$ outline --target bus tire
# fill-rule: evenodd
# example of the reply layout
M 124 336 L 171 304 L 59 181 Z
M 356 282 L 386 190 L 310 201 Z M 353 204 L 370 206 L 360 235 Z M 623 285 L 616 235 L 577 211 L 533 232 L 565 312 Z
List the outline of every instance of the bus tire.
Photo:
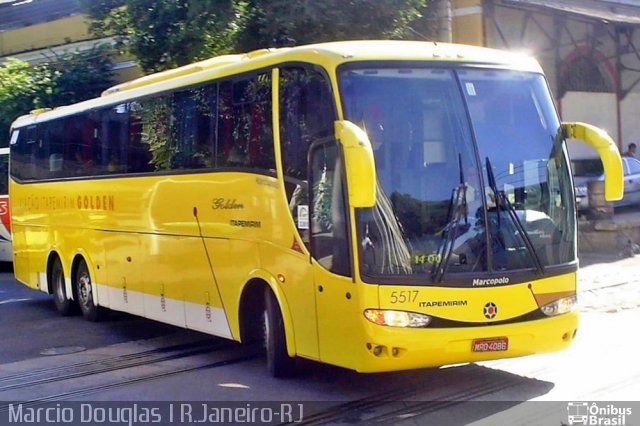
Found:
M 267 367 L 269 372 L 273 377 L 280 378 L 290 377 L 295 373 L 295 359 L 290 357 L 287 352 L 286 339 L 283 317 L 277 299 L 271 290 L 267 288 L 265 294 L 264 323 L 264 339 L 267 361 Z
M 95 305 L 93 301 L 93 285 L 86 262 L 84 260 L 80 260 L 76 269 L 75 278 L 75 286 L 78 296 L 78 303 L 84 318 L 90 321 L 96 322 L 104 319 L 106 312 L 104 308 Z
M 57 311 L 63 316 L 70 316 L 77 313 L 77 304 L 72 300 L 67 297 L 64 274 L 60 259 L 56 257 L 51 267 L 50 273 L 51 283 L 51 289 L 54 297 L 54 301 Z

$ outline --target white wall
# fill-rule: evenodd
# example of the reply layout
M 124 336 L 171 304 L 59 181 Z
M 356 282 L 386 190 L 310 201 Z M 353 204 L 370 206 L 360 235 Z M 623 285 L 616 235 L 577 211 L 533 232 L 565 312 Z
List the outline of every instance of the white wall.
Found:
M 627 95 L 621 103 L 621 124 L 622 128 L 621 149 L 624 153 L 627 149 L 628 144 L 633 142 L 640 146 L 640 93 L 632 92 Z
M 561 113 L 563 121 L 579 121 L 588 123 L 604 129 L 617 143 L 619 139 L 617 132 L 616 103 L 616 94 L 608 93 L 567 92 L 561 101 Z M 592 158 L 597 157 L 596 151 L 585 143 L 575 140 L 569 140 L 568 145 L 569 153 L 572 158 Z M 635 125 L 638 126 L 640 120 L 640 116 L 635 119 Z M 628 121 L 623 118 L 623 122 Z

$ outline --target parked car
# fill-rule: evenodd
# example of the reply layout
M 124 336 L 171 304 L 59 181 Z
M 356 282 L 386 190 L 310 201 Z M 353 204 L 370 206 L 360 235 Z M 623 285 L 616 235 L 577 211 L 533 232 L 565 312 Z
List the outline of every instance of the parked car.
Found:
M 579 211 L 584 211 L 589 208 L 588 193 L 588 182 L 595 180 L 604 180 L 603 166 L 600 159 L 576 159 L 571 161 L 576 195 L 576 203 Z M 620 200 L 613 203 L 615 207 L 634 205 L 640 205 L 640 160 L 632 157 L 622 157 L 624 174 L 624 197 Z

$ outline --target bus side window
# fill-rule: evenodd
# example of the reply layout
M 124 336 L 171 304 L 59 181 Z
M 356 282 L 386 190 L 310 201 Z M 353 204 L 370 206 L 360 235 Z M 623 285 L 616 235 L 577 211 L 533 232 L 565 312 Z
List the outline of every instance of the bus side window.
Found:
M 233 140 L 234 125 L 233 110 L 233 82 L 226 81 L 219 84 L 218 111 L 218 137 L 216 147 L 216 167 L 229 167 L 229 159 L 234 141 Z
M 163 171 L 172 170 L 178 150 L 176 140 L 174 94 L 169 94 L 145 99 L 140 102 L 141 108 L 140 114 L 142 130 L 141 135 L 141 142 L 151 154 L 150 163 L 153 171 Z
M 42 133 L 44 124 L 37 125 L 33 125 L 20 129 L 14 131 L 14 135 L 17 133 L 15 144 L 11 151 L 11 174 L 21 180 L 31 180 L 36 178 L 36 168 L 37 166 L 35 161 L 39 138 Z
M 216 95 L 217 85 L 214 84 L 199 88 L 176 93 L 174 97 L 175 103 L 174 109 L 176 124 L 177 152 L 173 168 L 194 169 L 213 166 L 213 134 L 215 134 L 215 123 L 210 119 L 216 115 Z
M 223 167 L 247 168 L 265 170 L 275 170 L 275 158 L 273 148 L 273 138 L 271 114 L 271 80 L 269 72 L 241 80 L 220 82 L 220 88 L 218 117 L 219 125 L 217 152 L 218 166 Z
M 128 135 L 128 127 L 129 123 L 128 108 L 127 104 L 120 104 L 116 106 L 102 111 L 101 124 L 101 138 L 102 146 L 100 170 L 102 174 L 109 174 L 122 173 L 126 168 L 126 156 L 122 155 L 126 147 L 126 143 Z
M 63 164 L 58 166 L 58 170 L 62 170 L 62 174 L 66 177 L 88 176 L 92 174 L 93 163 L 92 165 L 91 147 L 93 136 L 94 122 L 89 113 L 69 117 L 63 120 L 65 129 L 65 133 L 63 153 L 61 160 Z
M 47 153 L 44 149 L 41 150 L 39 157 L 42 156 L 40 163 L 45 167 L 41 167 L 42 175 L 38 178 L 57 178 L 63 176 L 62 168 L 63 168 L 65 132 L 65 120 L 59 120 L 54 122 L 50 122 L 46 124 L 47 131 L 44 137 L 48 139 L 43 145 L 49 148 Z
M 28 151 L 29 155 L 26 160 L 29 170 L 30 179 L 42 179 L 49 178 L 48 147 L 48 141 L 50 137 L 50 129 L 53 125 L 49 122 L 33 126 L 33 130 L 28 133 L 28 138 L 27 143 L 29 147 Z
M 152 156 L 150 150 L 150 146 L 143 142 L 143 125 L 141 112 L 142 108 L 140 103 L 135 101 L 128 104 L 129 118 L 129 129 L 128 134 L 127 157 L 126 165 L 128 173 L 139 173 L 150 172 L 154 170 L 151 161 Z M 116 163 L 115 159 L 111 162 Z
M 232 91 L 233 95 L 232 102 L 233 136 L 232 145 L 227 160 L 231 166 L 244 168 L 249 166 L 249 147 L 250 133 L 252 129 L 253 119 L 252 109 L 255 96 L 255 92 L 252 87 L 251 80 L 246 79 L 238 81 L 234 81 Z
M 248 136 L 248 151 L 250 166 L 253 168 L 275 171 L 275 161 L 272 124 L 271 91 L 271 73 L 264 73 L 251 80 L 250 89 L 253 96 L 249 113 L 250 115 L 250 128 Z

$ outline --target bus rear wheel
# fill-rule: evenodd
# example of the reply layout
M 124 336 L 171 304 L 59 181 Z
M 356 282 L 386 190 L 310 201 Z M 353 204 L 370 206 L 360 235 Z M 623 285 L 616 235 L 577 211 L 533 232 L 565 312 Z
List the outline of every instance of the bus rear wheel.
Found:
M 282 314 L 277 299 L 271 290 L 267 288 L 265 294 L 264 323 L 264 338 L 267 361 L 267 367 L 269 372 L 273 377 L 280 378 L 290 377 L 295 373 L 295 359 L 290 357 L 287 352 L 286 339 Z
M 103 319 L 106 313 L 105 309 L 94 304 L 93 297 L 93 285 L 89 271 L 85 261 L 81 260 L 78 265 L 75 276 L 75 284 L 78 296 L 78 302 L 84 318 L 90 321 L 99 321 Z
M 52 286 L 52 290 L 54 298 L 54 302 L 57 310 L 62 316 L 69 316 L 75 314 L 77 311 L 77 307 L 76 302 L 68 298 L 67 295 L 64 275 L 61 262 L 59 258 L 56 258 L 51 268 L 50 275 Z

